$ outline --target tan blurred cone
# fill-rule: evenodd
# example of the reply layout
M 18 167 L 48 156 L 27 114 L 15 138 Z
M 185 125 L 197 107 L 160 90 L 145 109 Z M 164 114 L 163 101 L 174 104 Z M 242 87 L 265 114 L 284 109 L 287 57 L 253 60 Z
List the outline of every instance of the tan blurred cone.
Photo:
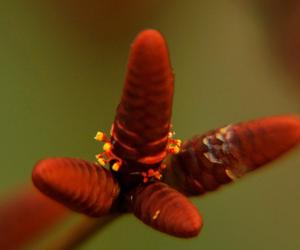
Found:
M 0 249 L 6 250 L 21 249 L 28 243 L 29 243 L 35 239 L 48 229 L 49 229 L 62 219 L 62 218 L 68 214 L 68 210 L 65 208 L 42 194 L 33 187 L 28 185 L 29 186 L 21 187 L 0 200 Z

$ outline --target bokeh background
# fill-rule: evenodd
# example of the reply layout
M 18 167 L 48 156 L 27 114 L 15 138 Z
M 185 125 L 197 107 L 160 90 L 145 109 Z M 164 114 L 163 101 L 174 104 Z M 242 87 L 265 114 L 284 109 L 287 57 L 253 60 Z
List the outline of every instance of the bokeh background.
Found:
M 0 107 L 1 121 L 0 196 L 19 185 L 29 182 L 32 168 L 38 159 L 51 156 L 70 156 L 93 160 L 100 147 L 93 139 L 96 130 L 109 131 L 122 88 L 129 45 L 140 30 L 147 28 L 158 28 L 165 36 L 169 45 L 172 63 L 176 74 L 176 87 L 173 112 L 173 124 L 178 137 L 185 138 L 229 123 L 282 113 L 300 113 L 300 81 L 295 80 L 282 64 L 278 53 L 274 52 L 277 37 L 272 35 L 266 12 L 256 1 L 229 0 L 211 1 L 181 1 L 95 0 L 13 1 L 1 1 L 0 8 Z M 300 196 L 300 147 L 266 168 L 218 191 L 192 200 L 203 214 L 205 225 L 199 237 L 187 240 L 178 239 L 165 235 L 145 226 L 131 215 L 121 217 L 89 240 L 80 249 L 88 250 L 183 249 L 222 249 L 227 250 L 240 249 L 249 250 L 257 249 L 300 250 L 299 226 Z

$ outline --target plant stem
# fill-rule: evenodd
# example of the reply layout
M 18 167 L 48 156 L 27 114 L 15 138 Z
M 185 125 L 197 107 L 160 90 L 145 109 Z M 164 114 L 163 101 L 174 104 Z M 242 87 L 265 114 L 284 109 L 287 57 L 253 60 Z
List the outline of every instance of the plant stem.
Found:
M 120 216 L 120 213 L 113 213 L 106 216 L 99 218 L 85 218 L 77 225 L 76 225 L 67 232 L 64 236 L 57 240 L 56 240 L 54 244 L 51 245 L 46 249 L 51 250 L 73 250 L 75 249 L 85 242 L 88 238 L 92 237 L 95 233 L 97 233 L 102 229 L 108 224 L 112 222 L 115 219 Z

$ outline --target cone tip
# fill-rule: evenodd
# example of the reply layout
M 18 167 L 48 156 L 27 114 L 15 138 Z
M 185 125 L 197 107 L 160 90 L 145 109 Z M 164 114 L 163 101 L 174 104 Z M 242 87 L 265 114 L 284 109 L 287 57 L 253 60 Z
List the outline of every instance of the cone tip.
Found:
M 155 29 L 146 29 L 142 31 L 137 35 L 136 40 L 139 41 L 151 39 L 154 40 L 164 40 L 164 38 L 160 31 L 159 31 Z
M 185 236 L 189 238 L 198 236 L 202 228 L 203 224 L 202 218 L 200 216 L 198 217 L 193 219 L 193 221 L 185 225 L 184 226 Z
M 158 30 L 152 29 L 148 29 L 141 31 L 136 37 L 134 41 L 133 46 L 137 48 L 140 47 L 156 48 L 159 47 L 166 47 L 166 42 L 163 36 Z

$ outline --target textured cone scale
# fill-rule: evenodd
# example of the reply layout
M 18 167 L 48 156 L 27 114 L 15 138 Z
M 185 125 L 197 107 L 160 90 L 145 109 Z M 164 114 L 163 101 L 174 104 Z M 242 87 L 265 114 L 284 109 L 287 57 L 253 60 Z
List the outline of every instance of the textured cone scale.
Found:
M 166 155 L 166 148 L 168 140 L 168 133 L 170 129 L 170 123 L 172 108 L 173 90 L 174 86 L 172 69 L 171 68 L 167 46 L 165 40 L 159 32 L 154 30 L 147 30 L 140 33 L 132 44 L 131 51 L 129 57 L 127 73 L 124 87 L 120 103 L 118 107 L 112 131 L 112 139 L 114 146 L 113 150 L 116 155 L 121 158 L 127 160 L 135 161 L 142 164 L 155 164 L 161 162 Z
M 246 123 L 242 123 L 233 128 L 235 134 L 236 132 L 236 138 L 240 140 L 240 145 L 240 147 L 236 146 L 238 149 L 238 154 L 246 165 L 252 170 L 270 161 L 275 159 L 299 143 L 300 139 L 300 117 L 292 116 L 277 116 L 258 120 Z M 239 142 L 237 141 L 234 143 L 238 144 Z
M 156 182 L 140 186 L 128 195 L 129 202 L 134 214 L 146 224 L 158 230 L 171 235 L 179 237 L 193 237 L 199 234 L 202 224 L 202 218 L 197 209 L 185 196 L 161 182 Z
M 76 211 L 95 217 L 100 216 L 108 212 L 111 208 L 119 193 L 119 186 L 111 172 L 95 164 L 93 164 L 83 160 L 68 158 L 50 158 L 38 162 L 33 172 L 32 177 L 34 183 L 39 189 L 39 190 L 68 207 Z
M 228 126 L 223 128 L 212 131 L 200 136 L 196 136 L 190 140 L 186 141 L 183 145 L 182 151 L 178 154 L 172 157 L 171 164 L 172 168 L 166 175 L 167 182 L 170 181 L 174 182 L 187 192 L 194 194 L 198 194 L 217 189 L 220 185 L 228 183 L 242 176 L 248 172 L 252 171 L 277 158 L 300 142 L 300 118 L 295 116 L 290 116 L 278 116 L 251 121 Z

